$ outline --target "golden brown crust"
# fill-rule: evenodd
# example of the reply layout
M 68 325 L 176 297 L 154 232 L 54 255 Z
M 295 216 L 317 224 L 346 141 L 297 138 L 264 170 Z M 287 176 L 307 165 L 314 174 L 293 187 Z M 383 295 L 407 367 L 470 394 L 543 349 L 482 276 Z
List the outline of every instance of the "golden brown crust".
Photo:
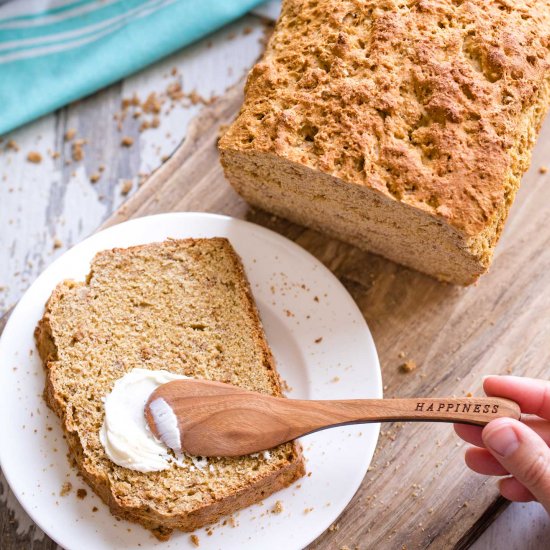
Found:
M 115 465 L 108 460 L 98 442 L 97 427 L 103 416 L 100 396 L 129 366 L 116 365 L 117 370 L 96 384 L 85 383 L 84 378 L 94 376 L 92 366 L 74 361 L 87 349 L 102 347 L 100 331 L 93 335 L 93 328 L 87 323 L 99 310 L 94 310 L 100 295 L 108 294 L 104 281 L 114 286 L 121 283 L 117 278 L 119 269 L 125 271 L 131 287 L 141 289 L 134 294 L 140 300 L 145 300 L 147 286 L 141 262 L 168 270 L 168 277 L 163 278 L 160 270 L 154 278 L 154 286 L 161 286 L 164 280 L 178 280 L 183 267 L 184 273 L 179 280 L 184 281 L 189 270 L 190 278 L 197 274 L 185 260 L 196 249 L 213 260 L 215 269 L 216 255 L 224 263 L 222 267 L 231 273 L 222 277 L 222 284 L 234 284 L 239 311 L 252 334 L 251 341 L 260 354 L 253 364 L 263 373 L 257 379 L 245 369 L 238 373 L 240 383 L 274 395 L 281 395 L 281 386 L 272 355 L 265 339 L 257 310 L 240 260 L 226 239 L 193 240 L 189 239 L 103 252 L 95 257 L 87 283 L 63 282 L 55 289 L 47 303 L 45 312 L 34 333 L 40 355 L 47 368 L 45 398 L 48 404 L 61 419 L 71 454 L 84 478 L 115 515 L 141 524 L 164 541 L 174 529 L 190 531 L 216 521 L 222 516 L 249 505 L 288 485 L 305 474 L 300 446 L 290 444 L 274 452 L 276 462 L 271 466 L 260 458 L 253 464 L 247 458 L 236 461 L 237 468 L 257 467 L 257 475 L 245 469 L 247 482 L 231 481 L 231 488 L 223 491 L 212 481 L 203 500 L 192 501 L 183 508 L 166 507 L 162 490 L 156 490 L 165 481 L 177 495 L 178 484 L 182 485 L 180 499 L 185 499 L 190 487 L 199 480 L 203 485 L 208 482 L 197 473 L 193 479 L 189 471 L 172 470 L 150 474 L 141 474 Z M 155 363 L 155 349 L 145 353 L 145 368 L 168 368 L 165 364 Z M 215 270 L 205 274 L 204 292 L 213 292 L 220 284 L 213 280 Z M 98 417 L 93 429 L 82 425 L 81 408 L 90 407 L 84 415 Z M 98 372 L 106 371 L 115 356 L 108 356 Z M 85 400 L 79 401 L 80 385 L 84 386 Z M 231 470 L 230 458 L 221 467 Z M 173 372 L 185 372 L 174 363 Z M 124 290 L 111 305 L 128 293 Z M 109 349 L 121 344 L 116 342 L 107 344 Z M 199 254 L 193 261 L 205 262 Z M 115 323 L 108 332 L 114 337 Z M 114 320 L 107 314 L 104 324 Z M 168 303 L 179 298 L 174 294 Z M 183 307 L 182 296 L 177 305 Z M 139 322 L 147 324 L 147 316 Z M 146 340 L 147 333 L 139 338 Z M 238 476 L 245 476 L 241 469 Z
M 231 183 L 236 179 L 229 168 L 234 154 L 272 154 L 292 165 L 314 169 L 348 184 L 363 187 L 422 213 L 428 219 L 446 224 L 461 236 L 464 248 L 472 246 L 482 265 L 487 265 L 523 173 L 528 167 L 533 138 L 550 103 L 550 4 L 545 0 L 366 0 L 284 0 L 281 16 L 264 56 L 249 75 L 244 105 L 237 119 L 220 141 L 223 161 Z

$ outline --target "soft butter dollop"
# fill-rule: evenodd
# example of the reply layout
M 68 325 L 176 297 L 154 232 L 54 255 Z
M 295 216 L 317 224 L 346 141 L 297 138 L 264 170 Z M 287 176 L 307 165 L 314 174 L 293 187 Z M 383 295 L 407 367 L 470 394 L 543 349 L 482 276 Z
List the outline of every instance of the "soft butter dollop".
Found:
M 179 375 L 163 370 L 152 370 L 135 368 L 116 381 L 110 394 L 106 396 L 104 401 L 105 417 L 100 433 L 100 440 L 105 449 L 107 456 L 117 465 L 142 472 L 160 471 L 169 468 L 174 459 L 164 444 L 154 436 L 148 427 L 144 415 L 144 407 L 151 393 L 162 384 L 175 380 L 189 378 L 183 375 Z

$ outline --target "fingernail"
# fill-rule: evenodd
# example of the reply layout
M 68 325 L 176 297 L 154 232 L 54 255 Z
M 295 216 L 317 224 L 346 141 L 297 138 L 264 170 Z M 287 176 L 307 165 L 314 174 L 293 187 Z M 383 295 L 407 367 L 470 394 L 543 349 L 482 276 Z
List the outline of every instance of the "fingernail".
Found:
M 489 429 L 488 431 L 483 433 L 483 440 L 486 446 L 502 457 L 507 457 L 514 453 L 519 448 L 519 440 L 514 429 L 509 423 L 505 423 L 496 428 Z
M 499 375 L 491 374 L 487 375 L 484 375 L 482 378 L 483 383 L 486 379 L 494 377 L 499 377 Z

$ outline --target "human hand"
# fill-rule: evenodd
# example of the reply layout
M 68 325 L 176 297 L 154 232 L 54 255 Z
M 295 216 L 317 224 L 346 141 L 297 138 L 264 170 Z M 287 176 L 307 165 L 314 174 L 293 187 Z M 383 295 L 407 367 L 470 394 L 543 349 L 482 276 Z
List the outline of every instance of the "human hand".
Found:
M 475 426 L 455 424 L 455 431 L 463 439 L 474 446 L 467 450 L 465 456 L 466 464 L 475 472 L 486 475 L 505 476 L 499 483 L 500 494 L 509 500 L 518 502 L 539 501 L 550 515 L 550 382 L 541 380 L 511 376 L 489 376 L 484 381 L 484 390 L 488 396 L 508 398 L 518 403 L 522 412 L 522 421 L 505 418 L 494 419 L 483 428 Z

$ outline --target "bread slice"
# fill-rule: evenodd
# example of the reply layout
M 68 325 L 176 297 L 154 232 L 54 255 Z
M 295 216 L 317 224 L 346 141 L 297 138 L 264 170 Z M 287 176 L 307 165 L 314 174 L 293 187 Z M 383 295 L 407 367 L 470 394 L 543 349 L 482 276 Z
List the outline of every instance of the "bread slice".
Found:
M 241 262 L 227 239 L 215 238 L 178 240 L 99 252 L 94 259 L 86 282 L 65 281 L 58 285 L 47 303 L 45 313 L 35 332 L 39 353 L 47 368 L 45 395 L 48 404 L 61 419 L 71 454 L 84 478 L 115 515 L 141 524 L 163 540 L 169 537 L 173 529 L 191 531 L 258 501 L 290 484 L 304 474 L 304 465 L 299 446 L 291 443 L 280 446 L 269 453 L 235 458 L 211 458 L 205 468 L 196 468 L 188 458 L 184 467 L 172 465 L 170 469 L 158 472 L 143 473 L 118 466 L 108 459 L 98 436 L 105 414 L 102 398 L 110 392 L 115 381 L 134 368 L 162 369 L 189 376 L 226 382 L 267 394 L 281 396 L 281 386 Z
M 547 0 L 424 0 L 412 1 L 374 0 L 284 0 L 281 15 L 263 58 L 248 76 L 244 104 L 238 117 L 220 141 L 221 159 L 229 182 L 251 204 L 449 282 L 465 285 L 473 282 L 487 270 L 523 173 L 527 169 L 540 124 L 550 104 L 550 4 Z

